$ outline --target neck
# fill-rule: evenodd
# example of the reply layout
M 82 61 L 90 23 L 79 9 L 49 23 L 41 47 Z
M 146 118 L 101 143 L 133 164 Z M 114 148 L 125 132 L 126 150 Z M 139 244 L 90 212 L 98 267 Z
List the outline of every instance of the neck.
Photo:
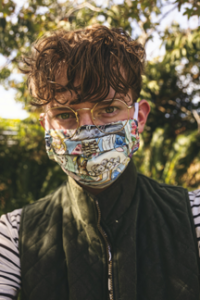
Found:
M 98 189 L 89 187 L 86 185 L 80 184 L 82 183 L 77 182 L 82 188 L 95 196 L 99 194 L 109 188 L 111 186 L 104 187 L 106 188 Z

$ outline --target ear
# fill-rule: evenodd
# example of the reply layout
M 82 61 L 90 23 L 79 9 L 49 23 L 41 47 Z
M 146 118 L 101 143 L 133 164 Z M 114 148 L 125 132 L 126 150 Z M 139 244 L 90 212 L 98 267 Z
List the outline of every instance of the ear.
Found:
M 45 113 L 41 113 L 40 116 L 39 120 L 42 127 L 45 129 Z
M 138 121 L 138 129 L 139 133 L 142 133 L 144 129 L 144 127 L 146 123 L 148 115 L 150 111 L 150 107 L 149 103 L 145 100 L 141 100 L 139 103 Z

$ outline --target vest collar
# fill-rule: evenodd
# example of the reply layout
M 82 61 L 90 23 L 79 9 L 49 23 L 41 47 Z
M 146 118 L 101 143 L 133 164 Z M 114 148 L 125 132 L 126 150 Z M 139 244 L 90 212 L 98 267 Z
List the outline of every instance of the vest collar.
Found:
M 93 224 L 97 222 L 97 214 L 96 210 L 95 197 L 83 189 L 74 179 L 69 176 L 68 177 L 67 189 L 69 196 L 63 199 L 66 201 L 66 202 L 70 200 L 71 204 L 72 214 L 73 214 L 75 219 L 78 223 L 81 222 L 83 227 L 87 227 L 89 224 Z M 63 203 L 63 213 L 65 210 L 65 203 Z

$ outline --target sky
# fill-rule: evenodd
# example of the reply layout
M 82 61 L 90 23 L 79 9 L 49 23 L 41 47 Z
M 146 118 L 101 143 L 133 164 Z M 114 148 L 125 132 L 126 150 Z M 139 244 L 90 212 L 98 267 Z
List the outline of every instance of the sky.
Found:
M 24 119 L 28 117 L 28 113 L 23 109 L 23 105 L 20 103 L 15 101 L 15 90 L 10 88 L 9 90 L 5 90 L 3 86 L 0 86 L 0 106 L 1 108 L 0 113 L 0 117 L 4 118 L 15 119 Z M 198 26 L 198 17 L 193 17 L 188 22 L 187 16 L 183 16 L 183 11 L 179 12 L 177 8 L 168 15 L 168 16 L 161 21 L 159 28 L 159 30 L 164 30 L 165 28 L 170 26 L 173 21 L 178 22 L 182 28 L 194 28 Z M 158 36 L 158 34 L 154 34 L 154 38 L 147 43 L 146 48 L 147 56 L 147 60 L 150 60 L 155 57 L 160 56 L 164 54 L 164 48 L 160 47 L 161 42 Z M 20 80 L 22 75 L 13 73 L 10 78 L 12 79 Z M 6 63 L 6 59 L 0 54 L 0 67 Z M 18 7 L 22 6 L 27 0 L 16 0 Z M 164 14 L 171 8 L 167 6 L 167 9 L 163 9 L 162 12 Z M 124 1 L 120 0 L 115 0 L 116 4 L 120 4 Z M 98 4 L 102 4 L 104 0 L 97 0 Z M 135 26 L 135 23 L 133 22 L 132 26 Z M 64 0 L 59 0 L 62 1 Z

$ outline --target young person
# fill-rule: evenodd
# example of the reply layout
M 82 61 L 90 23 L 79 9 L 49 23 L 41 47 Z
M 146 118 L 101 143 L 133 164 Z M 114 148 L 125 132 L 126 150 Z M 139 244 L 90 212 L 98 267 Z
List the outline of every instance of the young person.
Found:
M 198 248 L 199 230 L 198 223 L 200 191 L 189 193 L 183 188 L 158 183 L 138 173 L 133 163 L 132 156 L 139 146 L 139 134 L 143 131 L 150 109 L 149 104 L 144 100 L 136 102 L 140 94 L 145 53 L 143 47 L 120 29 L 109 29 L 105 26 L 96 25 L 71 32 L 57 31 L 37 41 L 31 55 L 24 60 L 25 66 L 22 71 L 27 74 L 29 90 L 34 99 L 32 105 L 40 105 L 43 111 L 39 119 L 45 131 L 46 150 L 49 158 L 56 161 L 67 175 L 66 182 L 53 193 L 40 200 L 23 208 L 2 216 L 0 223 L 1 240 L 0 245 L 0 299 L 14 299 L 21 287 L 21 299 L 56 299 L 86 300 L 123 299 L 145 299 L 162 300 L 169 299 L 194 300 L 199 299 L 199 259 Z

